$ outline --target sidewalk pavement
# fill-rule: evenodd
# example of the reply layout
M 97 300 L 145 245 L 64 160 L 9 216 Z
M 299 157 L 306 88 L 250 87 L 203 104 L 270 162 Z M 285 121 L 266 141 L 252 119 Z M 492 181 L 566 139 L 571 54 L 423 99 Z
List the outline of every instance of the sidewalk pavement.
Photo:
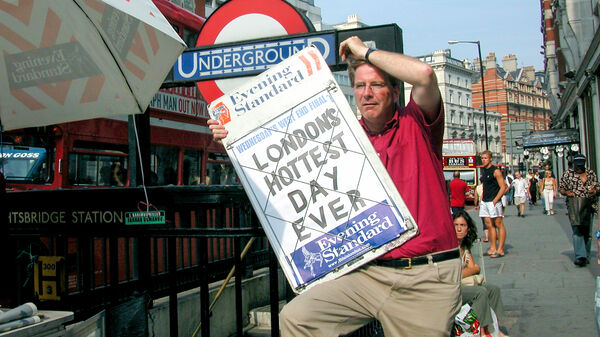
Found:
M 554 204 L 555 215 L 549 216 L 543 214 L 543 203 L 538 202 L 537 206 L 526 205 L 526 218 L 516 217 L 516 206 L 510 205 L 506 208 L 504 221 L 507 231 L 504 257 L 496 258 L 484 257 L 487 281 L 500 287 L 506 315 L 500 319 L 500 326 L 505 327 L 511 337 L 550 336 L 588 337 L 597 336 L 594 309 L 595 280 L 600 271 L 597 261 L 597 241 L 593 234 L 597 224 L 597 217 L 594 218 L 591 261 L 587 267 L 576 267 L 573 263 L 574 258 L 571 235 L 571 228 L 566 214 L 565 199 L 560 197 Z M 478 225 L 479 236 L 483 238 L 483 233 L 478 215 L 473 208 L 468 211 Z M 483 252 L 487 251 L 489 244 L 483 242 Z

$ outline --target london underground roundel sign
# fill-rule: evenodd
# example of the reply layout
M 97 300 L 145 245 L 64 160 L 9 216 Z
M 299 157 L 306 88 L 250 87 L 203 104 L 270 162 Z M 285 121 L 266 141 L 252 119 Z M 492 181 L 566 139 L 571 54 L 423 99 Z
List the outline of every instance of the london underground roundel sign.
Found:
M 204 46 L 293 34 L 306 33 L 313 30 L 312 25 L 308 22 L 288 3 L 282 0 L 230 0 L 223 4 L 208 18 L 200 32 L 196 46 Z M 227 79 L 212 80 L 197 82 L 197 87 L 207 102 L 211 102 L 225 93 L 239 86 L 244 82 L 244 78 L 231 78 Z M 241 67 L 252 67 L 252 59 L 265 56 L 260 54 L 232 60 L 225 60 L 214 58 L 212 62 L 230 62 L 237 63 Z

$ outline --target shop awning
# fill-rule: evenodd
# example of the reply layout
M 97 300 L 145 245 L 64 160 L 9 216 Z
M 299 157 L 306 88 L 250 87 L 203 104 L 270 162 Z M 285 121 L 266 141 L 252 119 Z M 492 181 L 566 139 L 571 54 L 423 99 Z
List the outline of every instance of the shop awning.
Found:
M 523 148 L 530 148 L 546 146 L 551 146 L 564 145 L 576 143 L 580 143 L 579 131 L 575 129 L 552 129 L 554 130 L 549 130 L 534 132 L 527 135 L 523 135 Z

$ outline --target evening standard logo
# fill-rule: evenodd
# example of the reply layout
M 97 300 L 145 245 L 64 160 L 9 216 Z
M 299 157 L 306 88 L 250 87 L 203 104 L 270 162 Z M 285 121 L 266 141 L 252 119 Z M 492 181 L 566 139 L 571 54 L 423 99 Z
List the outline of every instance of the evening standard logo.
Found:
M 289 66 L 284 67 L 280 70 L 269 74 L 259 79 L 257 84 L 253 86 L 232 92 L 229 97 L 234 106 L 233 109 L 239 116 L 259 107 L 271 99 L 284 93 L 304 80 L 306 76 L 311 76 L 316 72 L 321 70 L 325 66 L 321 63 L 320 59 L 314 50 L 309 50 L 298 57 L 304 66 L 304 70 L 302 67 L 293 69 Z
M 306 282 L 313 280 L 348 262 L 368 250 L 375 249 L 396 238 L 407 230 L 397 221 L 391 208 L 385 201 L 364 211 L 347 222 L 342 224 L 331 231 L 319 237 L 293 252 L 291 256 L 302 278 Z
M 219 121 L 221 125 L 224 125 L 231 121 L 231 118 L 229 110 L 226 105 L 222 102 L 219 102 L 214 108 L 213 116 Z
M 323 258 L 320 253 L 314 253 L 307 250 L 306 247 L 302 247 L 302 252 L 304 255 L 304 263 L 305 261 L 304 270 L 309 269 L 312 276 L 314 277 L 315 275 L 314 271 L 314 267 L 313 265 L 318 262 L 319 262 L 319 267 L 322 267 L 323 262 Z

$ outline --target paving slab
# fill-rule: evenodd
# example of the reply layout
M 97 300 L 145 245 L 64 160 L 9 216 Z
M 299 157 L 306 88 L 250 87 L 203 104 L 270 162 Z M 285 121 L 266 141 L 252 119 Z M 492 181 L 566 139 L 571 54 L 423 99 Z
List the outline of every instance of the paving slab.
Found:
M 567 217 L 564 199 L 560 198 L 554 203 L 555 215 L 549 216 L 543 214 L 543 205 L 527 206 L 525 218 L 517 217 L 515 206 L 509 206 L 505 212 L 505 222 L 507 230 L 506 255 L 501 258 L 484 257 L 487 281 L 501 287 L 505 313 L 499 324 L 506 329 L 511 337 L 520 336 L 556 336 L 587 337 L 598 336 L 595 325 L 594 302 L 596 276 L 600 274 L 600 268 L 597 263 L 597 242 L 593 238 L 591 263 L 584 268 L 576 267 L 573 263 L 573 254 L 571 230 Z M 478 220 L 476 213 L 472 208 L 469 213 Z M 487 251 L 489 244 L 483 243 L 483 252 Z M 481 237 L 482 233 L 478 222 Z

